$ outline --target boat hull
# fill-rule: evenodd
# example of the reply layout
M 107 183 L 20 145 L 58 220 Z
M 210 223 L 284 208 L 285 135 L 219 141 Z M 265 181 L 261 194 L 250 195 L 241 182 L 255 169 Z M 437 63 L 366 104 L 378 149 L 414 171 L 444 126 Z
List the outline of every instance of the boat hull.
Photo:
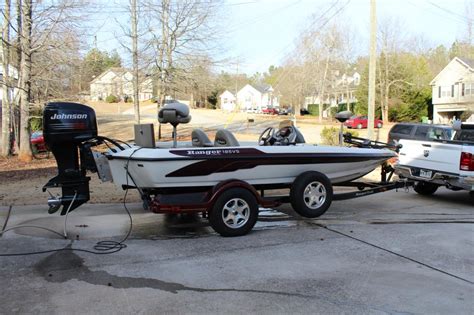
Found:
M 333 184 L 350 181 L 363 176 L 375 169 L 379 165 L 396 154 L 389 150 L 303 145 L 298 146 L 260 147 L 261 146 L 213 148 L 182 148 L 142 149 L 134 148 L 109 155 L 109 163 L 113 179 L 117 186 L 137 186 L 143 189 L 185 188 L 210 187 L 214 186 L 220 182 L 230 179 L 242 180 L 253 186 L 290 185 L 299 174 L 309 171 L 315 171 L 325 174 Z M 131 176 L 127 176 L 126 167 Z

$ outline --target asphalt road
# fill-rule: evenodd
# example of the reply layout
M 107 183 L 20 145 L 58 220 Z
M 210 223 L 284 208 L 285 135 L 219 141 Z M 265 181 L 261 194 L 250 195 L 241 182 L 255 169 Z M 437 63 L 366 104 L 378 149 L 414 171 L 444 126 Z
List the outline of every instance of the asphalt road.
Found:
M 250 234 L 235 238 L 223 238 L 212 232 L 204 220 L 196 217 L 165 216 L 147 213 L 137 204 L 130 205 L 134 224 L 132 233 L 123 250 L 112 255 L 96 255 L 69 250 L 30 256 L 0 257 L 0 313 L 81 313 L 170 313 L 237 314 L 252 313 L 273 314 L 304 313 L 331 314 L 335 313 L 362 314 L 472 314 L 474 309 L 474 207 L 467 193 L 441 189 L 433 197 L 422 197 L 413 192 L 394 191 L 352 200 L 334 202 L 326 214 L 319 219 L 300 219 L 287 205 L 277 210 L 262 210 L 258 224 Z M 4 254 L 62 248 L 91 249 L 98 240 L 109 238 L 119 240 L 128 230 L 128 219 L 121 204 L 83 205 L 68 217 L 67 230 L 70 240 L 65 240 L 50 232 L 34 228 L 27 228 L 6 232 L 0 239 L 0 252 Z M 21 224 L 46 226 L 62 234 L 65 218 L 48 215 L 43 206 L 13 207 L 8 227 Z M 0 208 L 0 223 L 5 220 L 8 208 Z

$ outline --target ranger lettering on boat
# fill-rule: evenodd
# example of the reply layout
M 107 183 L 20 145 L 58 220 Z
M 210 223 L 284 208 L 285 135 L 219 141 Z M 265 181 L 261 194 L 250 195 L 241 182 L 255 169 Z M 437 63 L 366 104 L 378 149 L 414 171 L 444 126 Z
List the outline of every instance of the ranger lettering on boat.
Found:
M 236 149 L 219 149 L 215 150 L 188 150 L 187 153 L 189 155 L 213 155 L 232 154 L 239 154 L 240 152 L 240 150 Z

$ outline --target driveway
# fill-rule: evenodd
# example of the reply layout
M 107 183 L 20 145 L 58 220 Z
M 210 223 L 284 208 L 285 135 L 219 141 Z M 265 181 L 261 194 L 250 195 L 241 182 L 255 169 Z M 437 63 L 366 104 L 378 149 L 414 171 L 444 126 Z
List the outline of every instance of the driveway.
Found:
M 466 193 L 441 190 L 429 199 L 413 192 L 393 191 L 352 200 L 334 202 L 326 214 L 318 219 L 302 219 L 287 206 L 274 210 L 263 210 L 254 231 L 244 237 L 224 238 L 212 232 L 204 221 L 197 217 L 156 215 L 143 211 L 138 203 L 129 205 L 133 218 L 133 229 L 124 249 L 112 255 L 96 255 L 69 250 L 29 256 L 1 257 L 0 281 L 2 313 L 200 313 L 204 314 L 285 313 L 351 314 L 384 313 L 472 314 L 474 307 L 474 224 L 472 202 Z M 37 251 L 59 248 L 92 249 L 98 240 L 109 238 L 119 240 L 128 230 L 128 218 L 121 204 L 88 204 L 70 214 L 67 229 L 70 240 L 61 239 L 56 234 L 32 228 L 6 232 L 0 240 L 0 253 Z M 62 233 L 65 218 L 47 215 L 44 206 L 25 206 L 13 208 L 8 225 L 29 224 L 46 226 Z M 6 218 L 7 209 L 2 207 L 0 223 Z

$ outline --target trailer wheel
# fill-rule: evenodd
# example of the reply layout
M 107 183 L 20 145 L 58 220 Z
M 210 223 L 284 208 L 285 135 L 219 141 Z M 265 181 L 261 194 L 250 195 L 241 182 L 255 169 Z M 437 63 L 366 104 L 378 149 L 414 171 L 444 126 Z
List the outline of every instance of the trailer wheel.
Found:
M 258 217 L 258 204 L 254 195 L 246 189 L 238 188 L 233 188 L 224 192 L 218 197 L 211 210 L 209 216 L 210 225 L 216 232 L 223 236 L 239 236 L 247 234 L 252 229 L 256 222 Z
M 423 195 L 430 195 L 434 194 L 437 190 L 439 186 L 439 185 L 434 184 L 432 183 L 420 181 L 415 184 L 414 189 L 418 194 Z
M 324 214 L 331 204 L 333 195 L 333 189 L 330 180 L 324 174 L 317 172 L 311 171 L 300 174 L 294 181 L 290 191 L 290 201 L 294 210 L 303 217 L 312 218 L 318 217 Z

